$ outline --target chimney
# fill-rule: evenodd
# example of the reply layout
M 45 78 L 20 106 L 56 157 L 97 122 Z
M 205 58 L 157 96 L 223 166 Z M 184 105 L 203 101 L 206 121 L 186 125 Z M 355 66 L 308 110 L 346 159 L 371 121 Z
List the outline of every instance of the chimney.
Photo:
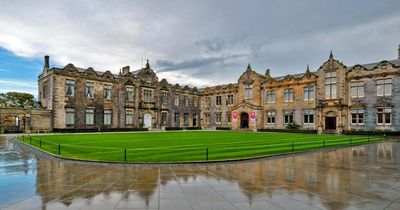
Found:
M 400 46 L 399 44 L 398 51 L 398 59 L 400 59 Z
M 130 71 L 130 66 L 126 66 L 122 68 L 122 74 L 125 75 L 129 73 Z
M 49 56 L 47 55 L 45 56 L 44 57 L 44 67 L 48 69 L 49 67 Z

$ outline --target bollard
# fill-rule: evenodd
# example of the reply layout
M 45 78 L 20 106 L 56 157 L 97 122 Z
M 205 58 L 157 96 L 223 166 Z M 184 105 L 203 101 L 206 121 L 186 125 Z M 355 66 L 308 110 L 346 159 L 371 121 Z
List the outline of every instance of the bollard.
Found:
M 127 159 L 127 149 L 125 147 L 124 152 L 124 160 L 126 163 Z
M 209 151 L 208 153 L 208 148 L 206 148 L 206 159 L 208 162 L 209 158 L 209 154 L 208 156 Z
M 58 148 L 58 155 L 60 155 L 61 151 L 61 145 L 59 143 Z
M 24 136 L 22 136 L 22 140 L 24 143 Z
M 351 146 L 352 143 L 352 139 L 351 136 L 349 140 Z
M 294 152 L 294 142 L 292 140 L 292 145 L 291 143 L 292 148 L 292 152 Z
M 40 145 L 40 148 L 42 148 L 42 140 L 39 141 Z
M 368 142 L 370 142 L 370 137 L 368 137 Z

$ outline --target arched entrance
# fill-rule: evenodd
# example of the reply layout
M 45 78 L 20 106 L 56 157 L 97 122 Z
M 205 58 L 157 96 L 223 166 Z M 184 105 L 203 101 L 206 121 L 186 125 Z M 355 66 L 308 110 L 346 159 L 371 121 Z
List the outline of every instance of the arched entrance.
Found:
M 145 113 L 144 116 L 144 127 L 147 128 L 151 128 L 152 126 L 152 117 L 150 113 Z
M 248 113 L 244 112 L 242 114 L 241 112 L 240 119 L 240 128 L 244 129 L 245 128 L 249 128 L 249 117 Z
M 333 112 L 331 111 L 327 113 L 325 117 L 325 129 L 328 130 L 336 130 L 336 114 Z

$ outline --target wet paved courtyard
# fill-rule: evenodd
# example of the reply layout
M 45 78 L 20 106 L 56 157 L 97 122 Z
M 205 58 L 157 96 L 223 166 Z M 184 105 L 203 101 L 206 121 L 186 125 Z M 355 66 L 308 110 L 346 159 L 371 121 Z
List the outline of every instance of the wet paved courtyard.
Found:
M 92 209 L 96 210 L 107 209 L 196 209 L 213 209 L 217 210 L 230 209 L 303 209 L 307 210 L 320 209 L 400 209 L 400 142 L 387 142 L 294 156 L 249 162 L 205 165 L 119 166 L 80 165 L 37 158 L 32 154 L 23 151 L 4 137 L 0 137 L 0 209 Z

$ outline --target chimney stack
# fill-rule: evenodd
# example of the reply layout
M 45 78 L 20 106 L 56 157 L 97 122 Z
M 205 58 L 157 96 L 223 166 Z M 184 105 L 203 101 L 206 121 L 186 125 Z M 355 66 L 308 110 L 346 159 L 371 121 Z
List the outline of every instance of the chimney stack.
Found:
M 130 71 L 130 66 L 126 66 L 122 68 L 122 74 L 125 75 L 129 73 Z
M 398 52 L 398 59 L 400 59 L 400 45 L 399 43 Z
M 49 67 L 49 56 L 47 55 L 45 56 L 44 57 L 44 67 L 48 69 Z

